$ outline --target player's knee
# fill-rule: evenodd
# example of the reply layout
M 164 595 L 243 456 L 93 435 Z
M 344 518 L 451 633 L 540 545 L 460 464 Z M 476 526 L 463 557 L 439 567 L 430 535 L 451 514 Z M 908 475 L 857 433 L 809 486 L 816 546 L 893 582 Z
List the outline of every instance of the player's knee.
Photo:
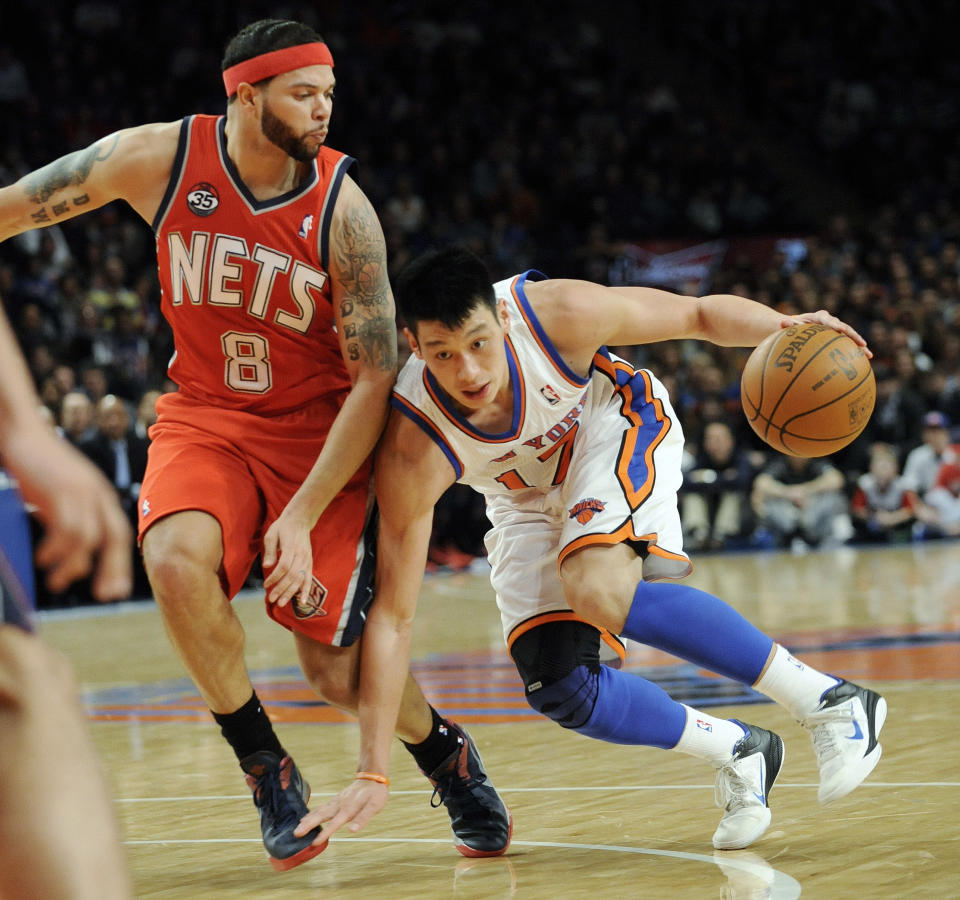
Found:
M 536 627 L 517 638 L 511 647 L 511 652 L 525 686 L 526 699 L 531 708 L 566 728 L 577 729 L 585 725 L 591 716 L 596 702 L 598 690 L 600 632 L 592 626 L 578 621 L 549 622 Z
M 598 692 L 598 672 L 593 672 L 585 666 L 581 665 L 559 680 L 526 693 L 526 699 L 531 708 L 565 728 L 576 730 L 586 725 L 592 715 Z
M 333 706 L 355 714 L 358 708 L 359 680 L 359 654 L 356 647 L 338 647 L 322 644 L 298 633 L 296 639 L 302 670 L 312 690 L 322 699 Z
M 307 674 L 307 678 L 312 690 L 324 701 L 333 706 L 351 713 L 356 713 L 358 709 L 358 696 L 357 685 L 348 679 L 338 678 L 332 673 L 326 672 L 312 672 Z
M 149 552 L 145 547 L 143 556 L 144 566 L 154 595 L 158 603 L 163 605 L 168 598 L 175 602 L 190 595 L 197 580 L 196 574 L 188 561 L 178 561 L 174 555 L 165 553 Z
M 143 563 L 158 603 L 162 603 L 168 597 L 181 602 L 193 595 L 199 587 L 217 576 L 221 552 L 219 535 L 214 553 L 207 549 L 209 542 L 199 539 L 191 539 L 188 533 L 167 526 L 167 522 L 163 521 L 150 529 L 144 537 L 142 545 Z

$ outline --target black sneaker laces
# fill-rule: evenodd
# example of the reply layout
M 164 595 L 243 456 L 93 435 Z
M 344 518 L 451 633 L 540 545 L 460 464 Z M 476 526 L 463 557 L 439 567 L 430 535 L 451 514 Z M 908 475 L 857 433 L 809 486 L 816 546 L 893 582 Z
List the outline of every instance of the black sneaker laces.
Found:
M 275 826 L 282 830 L 286 826 L 299 822 L 300 817 L 288 800 L 280 782 L 280 772 L 276 771 L 266 773 L 257 780 L 253 796 L 255 806 L 266 811 L 274 821 Z
M 477 789 L 484 783 L 471 777 L 461 780 L 454 771 L 438 779 L 431 797 L 430 804 L 432 808 L 437 808 L 448 801 L 452 802 L 462 809 L 469 807 L 494 810 L 495 806 L 483 791 Z

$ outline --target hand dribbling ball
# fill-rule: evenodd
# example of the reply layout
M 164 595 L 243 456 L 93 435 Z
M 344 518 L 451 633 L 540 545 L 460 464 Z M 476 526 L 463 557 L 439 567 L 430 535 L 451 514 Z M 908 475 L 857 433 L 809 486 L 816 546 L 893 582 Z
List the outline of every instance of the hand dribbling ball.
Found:
M 852 442 L 866 427 L 875 405 L 876 385 L 873 371 L 865 351 L 846 335 L 819 324 L 799 323 L 767 336 L 752 352 L 744 368 L 741 383 L 741 402 L 748 422 L 761 439 L 776 450 L 791 456 L 822 457 L 838 451 Z

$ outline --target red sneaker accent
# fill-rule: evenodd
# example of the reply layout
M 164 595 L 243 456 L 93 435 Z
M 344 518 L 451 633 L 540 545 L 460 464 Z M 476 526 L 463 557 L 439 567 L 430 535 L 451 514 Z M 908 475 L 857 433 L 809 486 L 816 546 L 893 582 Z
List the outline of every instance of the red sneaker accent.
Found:
M 308 861 L 323 852 L 329 846 L 327 841 L 318 847 L 311 845 L 305 848 L 296 854 L 285 859 L 277 859 L 268 855 L 269 864 L 277 871 L 287 871 Z

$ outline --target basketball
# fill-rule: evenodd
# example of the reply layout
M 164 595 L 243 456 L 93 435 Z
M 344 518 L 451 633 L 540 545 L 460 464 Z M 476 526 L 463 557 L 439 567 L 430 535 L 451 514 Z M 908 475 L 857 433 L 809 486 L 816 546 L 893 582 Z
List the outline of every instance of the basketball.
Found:
M 820 324 L 799 323 L 768 336 L 753 350 L 743 370 L 741 382 L 741 402 L 748 422 L 761 439 L 776 450 L 792 456 L 823 457 L 838 451 L 852 442 L 865 429 L 875 405 L 876 387 L 874 374 L 865 352 L 848 336 Z

